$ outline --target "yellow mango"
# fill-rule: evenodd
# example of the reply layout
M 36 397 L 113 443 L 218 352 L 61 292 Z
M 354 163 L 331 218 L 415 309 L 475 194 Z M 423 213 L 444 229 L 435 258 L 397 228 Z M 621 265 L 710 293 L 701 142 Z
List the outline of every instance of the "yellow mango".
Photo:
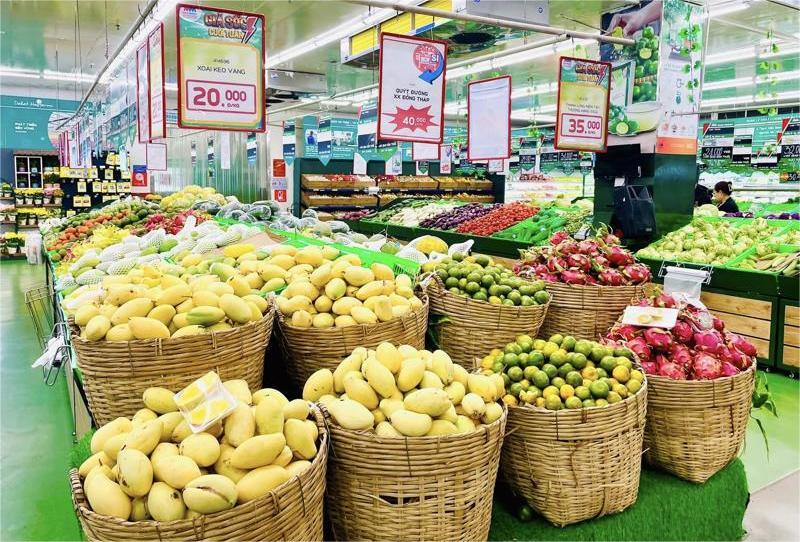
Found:
M 116 462 L 118 454 L 124 445 L 130 433 L 126 432 L 115 435 L 105 441 L 103 448 L 103 453 L 110 459 L 115 462 Z
M 168 338 L 170 337 L 169 329 L 161 322 L 152 318 L 140 317 L 132 317 L 128 322 L 132 333 L 135 339 Z
M 330 370 L 326 369 L 319 369 L 312 374 L 307 380 L 303 387 L 302 396 L 303 400 L 312 402 L 316 401 L 323 395 L 334 393 L 334 377 Z
M 447 393 L 443 390 L 435 388 L 425 388 L 411 392 L 404 397 L 404 408 L 409 411 L 428 415 L 432 417 L 437 417 L 445 413 L 452 404 L 449 399 Z
M 211 307 L 218 307 L 219 303 L 219 296 L 212 292 L 207 290 L 201 290 L 195 292 L 192 298 L 195 307 L 202 307 L 206 306 Z
M 237 258 L 249 252 L 255 251 L 255 245 L 248 243 L 238 243 L 230 245 L 223 248 L 223 255 L 227 257 Z
M 243 297 L 245 301 L 254 303 L 259 310 L 260 314 L 265 313 L 268 309 L 269 305 L 266 299 L 258 295 L 250 294 Z
M 130 341 L 134 339 L 133 334 L 128 324 L 119 324 L 121 325 L 112 326 L 106 334 L 105 339 L 108 341 Z
M 163 522 L 179 520 L 183 518 L 186 512 L 186 508 L 180 492 L 176 489 L 163 482 L 155 482 L 152 486 L 147 498 L 147 505 L 148 511 L 154 520 Z
M 332 310 L 333 301 L 325 295 L 320 295 L 314 302 L 314 308 L 320 313 L 330 313 Z
M 177 305 L 176 308 L 177 313 L 187 313 L 191 311 L 191 310 L 195 308 L 193 298 L 189 298 Z
M 214 470 L 216 473 L 227 477 L 236 483 L 248 472 L 246 469 L 239 469 L 230 465 L 230 460 L 235 448 L 227 444 L 220 444 L 220 455 L 217 461 L 214 465 Z
M 379 321 L 384 322 L 392 320 L 395 316 L 390 302 L 387 296 L 379 296 L 379 297 L 374 306 L 373 311 L 376 315 Z
M 346 429 L 356 430 L 372 428 L 374 424 L 374 417 L 370 410 L 360 403 L 351 399 L 336 400 L 328 404 L 328 409 L 335 422 Z
M 203 432 L 190 435 L 181 442 L 179 448 L 181 455 L 188 457 L 194 460 L 199 467 L 206 467 L 214 464 L 217 460 L 220 454 L 219 443 L 215 437 L 208 433 Z
M 233 288 L 229 284 L 221 282 L 210 282 L 205 286 L 205 290 L 213 293 L 219 297 L 226 294 L 233 294 L 234 292 Z
M 270 252 L 271 256 L 284 255 L 294 256 L 298 250 L 297 247 L 290 245 L 285 245 L 281 244 L 275 246 L 271 248 Z
M 155 420 L 158 416 L 155 412 L 148 408 L 144 408 L 137 411 L 134 415 L 131 421 L 133 426 L 136 427 L 148 421 Z
M 403 435 L 393 427 L 391 423 L 387 421 L 381 421 L 376 425 L 375 430 L 376 434 L 380 437 L 384 437 L 393 438 L 402 437 Z
M 150 460 L 155 472 L 156 464 L 159 460 L 169 457 L 175 456 L 179 456 L 179 450 L 177 446 L 170 442 L 161 441 L 156 447 L 150 455 Z M 157 481 L 159 479 L 156 475 Z
M 294 256 L 295 261 L 299 264 L 308 264 L 317 267 L 322 265 L 324 259 L 321 248 L 317 246 L 306 246 L 297 251 Z
M 108 478 L 100 472 L 99 467 L 90 472 L 84 487 L 87 499 L 93 511 L 98 514 L 115 517 L 123 520 L 127 520 L 131 513 L 131 500 L 125 493 L 119 485 Z
M 341 315 L 352 315 L 352 309 L 356 307 L 361 307 L 362 303 L 358 299 L 351 297 L 342 297 L 333 302 L 332 308 L 334 314 Z
M 308 402 L 302 399 L 296 399 L 289 402 L 283 409 L 283 415 L 285 420 L 291 419 L 306 420 L 308 417 L 310 412 Z
M 391 268 L 381 263 L 376 262 L 371 265 L 370 268 L 374 275 L 377 280 L 394 280 L 395 276 Z
M 252 470 L 243 476 L 236 485 L 239 504 L 245 503 L 265 495 L 275 488 L 288 481 L 290 477 L 288 472 L 282 467 L 275 465 L 269 465 Z
M 321 265 L 316 269 L 312 272 L 309 278 L 310 282 L 317 288 L 324 288 L 331 279 L 332 264 L 326 263 Z
M 188 313 L 179 313 L 181 314 L 176 314 L 172 321 L 171 325 L 178 329 L 185 327 L 189 325 L 188 320 Z
M 147 456 L 138 450 L 132 449 L 126 449 L 120 451 L 117 458 L 117 464 L 119 468 L 118 482 L 122 490 L 130 497 L 141 497 L 147 495 L 152 485 L 153 479 L 153 471 L 152 466 Z
M 282 433 L 269 433 L 271 434 L 258 435 L 244 441 L 241 445 L 236 448 L 231 457 L 231 466 L 242 469 L 252 469 L 271 464 L 278 456 L 286 444 L 286 439 Z
M 211 514 L 232 508 L 236 504 L 238 497 L 237 489 L 235 483 L 227 477 L 217 474 L 212 474 L 199 477 L 187 484 L 183 492 L 184 503 L 190 509 L 202 514 Z
M 151 453 L 159 443 L 161 438 L 162 430 L 161 420 L 157 419 L 143 423 L 142 425 L 134 427 L 128 436 L 122 449 L 136 449 L 147 455 Z
M 149 512 L 147 508 L 147 497 L 139 497 L 133 499 L 131 503 L 131 513 L 128 521 L 136 522 L 137 521 L 144 521 L 150 518 Z
M 255 435 L 256 424 L 255 419 L 248 405 L 240 401 L 234 411 L 225 418 L 223 422 L 224 426 L 224 433 L 228 441 L 232 446 L 236 447 Z
M 78 308 L 75 313 L 74 318 L 75 324 L 81 327 L 86 326 L 91 318 L 100 314 L 99 306 L 92 304 L 87 304 Z
M 297 460 L 299 461 L 294 461 L 285 467 L 285 469 L 290 478 L 300 475 L 309 469 L 312 465 L 312 463 L 306 460 Z
M 249 389 L 249 386 L 246 380 L 242 379 L 233 379 L 222 382 L 223 386 L 239 401 L 247 405 L 252 404 L 252 395 Z
M 178 408 L 174 400 L 174 394 L 172 391 L 162 387 L 149 387 L 143 394 L 143 402 L 148 408 L 160 414 L 177 411 Z
M 258 274 L 268 285 L 271 280 L 279 279 L 284 280 L 287 275 L 286 269 L 278 265 L 267 262 L 261 262 L 258 267 Z
M 249 284 L 245 278 L 240 275 L 233 275 L 225 282 L 232 287 L 234 291 L 235 296 L 242 297 L 251 293 L 251 288 Z
M 397 386 L 400 391 L 406 392 L 415 388 L 421 383 L 425 373 L 425 362 L 418 358 L 409 358 L 402 361 L 400 370 L 397 377 Z
M 481 421 L 485 424 L 490 424 L 496 421 L 501 418 L 503 414 L 503 410 L 500 404 L 495 402 L 487 403 L 484 413 L 481 417 Z
M 285 407 L 275 396 L 267 396 L 260 400 L 256 406 L 255 415 L 255 420 L 257 431 L 259 435 L 278 433 L 282 431 L 284 422 L 283 408 Z
M 179 284 L 177 285 L 171 286 L 163 290 L 160 296 L 155 300 L 157 305 L 162 305 L 166 304 L 176 306 L 189 299 L 192 297 L 192 291 L 188 284 Z
M 357 323 L 362 324 L 374 324 L 378 322 L 378 318 L 376 314 L 372 311 L 362 306 L 355 306 L 351 308 L 350 314 Z
M 338 277 L 336 278 L 332 278 L 325 286 L 325 295 L 329 298 L 334 301 L 338 300 L 344 296 L 346 292 L 347 285 L 343 279 Z
M 441 350 L 437 350 L 432 353 L 431 366 L 431 371 L 434 372 L 445 385 L 449 384 L 453 381 L 454 375 L 454 365 L 451 359 L 447 353 Z
M 90 443 L 90 449 L 93 454 L 102 451 L 105 443 L 108 439 L 118 434 L 130 432 L 133 428 L 132 423 L 128 418 L 123 417 L 119 417 L 115 419 L 99 428 L 92 436 Z
M 372 297 L 384 294 L 383 293 L 383 285 L 382 281 L 375 280 L 367 283 L 359 288 L 356 294 L 356 298 L 362 301 L 364 301 Z
M 292 418 L 286 420 L 284 427 L 284 434 L 286 438 L 286 444 L 299 459 L 311 459 L 316 456 L 317 450 L 316 445 L 312 434 L 304 422 L 297 419 Z
M 312 326 L 313 320 L 311 316 L 306 310 L 300 310 L 293 313 L 291 319 L 291 325 L 295 327 L 307 328 Z
M 470 418 L 466 416 L 462 415 L 458 415 L 456 425 L 458 433 L 466 433 L 470 432 L 475 431 L 475 425 L 474 421 Z
M 430 416 L 426 414 L 417 413 L 402 409 L 393 412 L 390 418 L 391 423 L 394 428 L 403 435 L 411 437 L 417 437 L 426 435 L 432 426 L 432 420 Z
M 378 392 L 382 397 L 387 398 L 392 397 L 398 391 L 392 371 L 384 365 L 375 359 L 368 359 L 362 365 L 362 369 L 365 377 L 370 386 Z
M 252 398 L 252 403 L 257 406 L 264 398 L 268 397 L 272 397 L 276 399 L 279 403 L 282 409 L 289 401 L 280 391 L 272 388 L 264 388 L 253 393 Z
M 356 401 L 370 410 L 374 410 L 378 407 L 379 401 L 378 396 L 370 385 L 365 381 L 353 376 L 355 374 L 351 372 L 344 380 L 345 391 L 349 399 Z
M 286 254 L 280 254 L 273 256 L 269 259 L 269 263 L 284 269 L 287 270 L 297 264 L 295 258 Z
M 443 436 L 457 434 L 458 432 L 458 428 L 453 422 L 444 420 L 433 420 L 430 430 L 426 434 L 426 436 Z
M 371 270 L 354 265 L 352 265 L 344 270 L 344 279 L 350 286 L 361 287 L 374 280 L 375 276 Z
M 334 320 L 334 327 L 346 327 L 359 324 L 350 316 L 348 315 L 339 315 Z
M 189 336 L 199 335 L 205 333 L 207 329 L 202 326 L 198 325 L 189 325 L 182 328 L 178 329 L 173 333 L 171 334 L 170 338 L 179 338 Z
M 419 388 L 434 388 L 443 389 L 444 385 L 440 378 L 436 374 L 431 371 L 426 370 L 423 375 L 421 382 L 419 384 Z
M 465 395 L 462 400 L 460 406 L 463 410 L 465 414 L 471 418 L 478 419 L 483 415 L 486 409 L 486 404 L 482 397 L 476 393 L 470 392 Z
M 287 444 L 275 460 L 271 464 L 279 466 L 284 467 L 289 464 L 292 460 L 294 456 L 291 448 Z
M 91 318 L 85 328 L 85 338 L 89 341 L 98 341 L 104 338 L 110 329 L 111 327 L 111 321 L 106 317 L 100 314 Z
M 247 303 L 239 297 L 231 294 L 224 294 L 220 297 L 219 304 L 219 308 L 223 310 L 229 319 L 237 323 L 244 324 L 250 321 L 252 316 L 251 310 Z
M 171 305 L 166 304 L 157 306 L 150 311 L 146 316 L 157 320 L 168 326 L 177 312 L 175 308 Z
M 319 295 L 319 289 L 310 282 L 304 281 L 295 281 L 288 285 L 282 294 L 283 296 L 291 299 L 296 296 L 303 296 L 309 299 L 309 301 L 314 301 Z

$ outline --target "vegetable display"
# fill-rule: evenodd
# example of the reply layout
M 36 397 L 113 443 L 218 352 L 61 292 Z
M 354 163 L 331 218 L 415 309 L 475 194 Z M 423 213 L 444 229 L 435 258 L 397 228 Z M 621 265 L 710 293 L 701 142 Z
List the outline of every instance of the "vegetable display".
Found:
M 708 380 L 735 375 L 749 368 L 754 362 L 757 351 L 754 345 L 739 335 L 726 330 L 723 321 L 706 310 L 678 301 L 668 294 L 661 293 L 657 296 L 644 299 L 638 305 L 679 309 L 677 322 L 673 328 L 643 327 L 618 323 L 609 332 L 606 338 L 621 342 L 638 356 L 645 373 L 681 380 Z
M 557 334 L 547 339 L 534 339 L 526 335 L 521 335 L 502 349 L 495 349 L 482 359 L 481 366 L 485 373 L 500 375 L 505 383 L 505 393 L 503 401 L 511 405 L 521 404 L 549 410 L 574 409 L 602 407 L 618 402 L 640 391 L 644 382 L 644 374 L 633 366 L 634 356 L 630 349 Z
M 472 202 L 452 209 L 423 220 L 419 224 L 420 227 L 444 230 L 451 230 L 455 229 L 464 222 L 484 216 L 500 206 L 500 204 L 486 205 Z
M 437 262 L 434 271 L 448 290 L 452 293 L 480 301 L 487 301 L 492 304 L 514 306 L 533 306 L 547 303 L 550 297 L 542 280 L 527 280 L 514 276 L 513 272 L 500 265 L 496 265 L 490 257 L 484 255 L 470 256 L 463 258 L 456 253 L 452 258 L 446 258 Z
M 524 252 L 515 270 L 518 275 L 527 278 L 535 278 L 550 282 L 558 282 L 577 285 L 590 285 L 621 286 L 648 282 L 652 276 L 650 270 L 646 265 L 636 262 L 632 253 L 621 246 L 617 237 L 611 234 L 602 232 L 596 236 L 578 242 L 563 231 L 552 235 L 549 246 L 532 248 Z
M 504 383 L 501 377 L 472 374 L 453 362 L 444 351 L 418 350 L 408 345 L 396 346 L 388 342 L 382 342 L 374 350 L 358 347 L 333 370 L 321 369 L 311 375 L 303 387 L 303 399 L 320 403 L 327 409 L 335 423 L 346 429 L 362 431 L 374 431 L 379 437 L 398 438 L 437 437 L 475 431 L 479 424 L 490 424 L 503 417 L 503 408 L 497 401 L 503 393 Z
M 290 401 L 279 391 L 267 388 L 251 393 L 244 380 L 233 380 L 222 383 L 239 402 L 232 413 L 203 432 L 193 433 L 176 404 L 173 392 L 164 388 L 148 388 L 143 395 L 144 407 L 131 418 L 120 417 L 99 428 L 91 438 L 91 456 L 82 463 L 78 472 L 83 481 L 83 490 L 92 509 L 95 513 L 135 522 L 149 520 L 164 522 L 195 518 L 229 509 L 260 498 L 310 468 L 318 450 L 318 427 L 310 417 L 308 402 L 299 399 Z
M 786 252 L 782 252 L 778 245 L 761 244 L 756 247 L 756 252 L 735 265 L 736 268 L 775 273 L 787 276 L 797 276 L 800 272 L 800 249 L 795 248 L 793 251 Z
M 492 235 L 498 238 L 510 239 L 535 245 L 542 245 L 547 243 L 551 235 L 557 231 L 564 230 L 570 233 L 576 233 L 584 223 L 590 211 L 576 207 L 563 208 L 555 206 L 543 207 L 536 215 Z
M 540 209 L 521 203 L 513 203 L 503 205 L 482 216 L 462 223 L 455 229 L 459 233 L 464 233 L 482 236 L 490 236 L 499 231 L 507 228 L 519 222 L 536 214 Z

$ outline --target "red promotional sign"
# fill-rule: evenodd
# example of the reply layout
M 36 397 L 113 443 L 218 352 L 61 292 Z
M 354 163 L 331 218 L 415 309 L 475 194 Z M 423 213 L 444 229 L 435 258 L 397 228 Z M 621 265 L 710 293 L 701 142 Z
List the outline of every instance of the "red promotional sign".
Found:
M 286 177 L 286 162 L 282 159 L 273 159 L 273 177 Z

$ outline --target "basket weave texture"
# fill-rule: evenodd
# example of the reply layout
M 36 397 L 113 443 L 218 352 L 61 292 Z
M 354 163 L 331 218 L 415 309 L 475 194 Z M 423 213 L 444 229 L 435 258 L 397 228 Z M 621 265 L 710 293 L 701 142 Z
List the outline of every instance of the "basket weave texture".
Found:
M 752 401 L 752 395 L 755 382 L 755 367 L 751 366 L 748 370 L 733 376 L 711 380 L 677 380 L 655 375 L 648 375 L 650 394 L 648 398 L 647 423 L 645 434 L 645 457 L 648 462 L 691 482 L 702 483 L 724 467 L 737 456 L 744 440 Z
M 278 324 L 278 334 L 287 364 L 287 371 L 294 385 L 302 389 L 308 377 L 316 371 L 325 368 L 332 370 L 357 347 L 374 348 L 387 341 L 397 345 L 408 344 L 417 349 L 424 349 L 428 318 L 428 297 L 424 291 L 418 290 L 415 294 L 424 302 L 421 307 L 402 316 L 386 322 L 327 328 L 300 328 L 291 325 L 276 308 Z
M 583 285 L 571 285 L 560 283 L 548 283 L 547 288 L 553 297 L 539 336 L 546 337 L 569 330 L 571 335 L 578 339 L 596 340 L 600 336 L 605 334 L 621 315 L 625 308 L 644 294 L 644 285 L 615 286 Z
M 470 371 L 476 367 L 476 360 L 486 355 L 492 350 L 515 340 L 518 335 L 525 334 L 536 337 L 551 304 L 528 306 L 514 306 L 496 305 L 456 295 L 446 289 L 438 277 L 433 277 L 428 288 L 430 298 L 431 314 L 446 317 L 443 321 L 434 324 L 437 332 L 439 348 L 447 352 L 453 361 Z
M 125 342 L 87 341 L 79 337 L 77 327 L 72 326 L 72 343 L 77 353 L 77 363 L 81 371 L 89 408 L 98 426 L 107 423 L 120 416 L 131 417 L 142 405 L 142 394 L 148 387 L 159 386 L 174 390 L 180 390 L 209 371 L 216 371 L 222 380 L 245 379 L 252 390 L 262 388 L 265 350 L 271 334 L 274 318 L 273 310 L 269 310 L 261 320 L 228 330 L 173 339 L 150 339 Z
M 262 497 L 219 513 L 200 516 L 196 518 L 169 522 L 146 521 L 132 522 L 98 514 L 92 511 L 84 493 L 81 480 L 76 469 L 72 469 L 69 474 L 72 492 L 73 505 L 86 537 L 90 542 L 111 541 L 205 541 L 210 540 L 231 541 L 272 540 L 295 541 L 323 541 L 323 503 L 328 455 L 329 435 L 321 413 L 318 409 L 312 409 L 319 431 L 318 451 L 310 468 Z
M 505 411 L 500 419 L 471 433 L 439 437 L 393 438 L 380 437 L 371 432 L 347 430 L 330 421 L 331 450 L 326 509 L 334 538 L 338 540 L 403 540 L 416 541 L 487 540 L 491 518 L 493 495 L 507 415 Z
M 504 478 L 514 492 L 524 498 L 531 507 L 553 524 L 563 526 L 622 511 L 634 503 L 638 496 L 642 447 L 647 405 L 647 383 L 639 392 L 623 401 L 600 408 L 552 411 L 526 406 L 510 406 L 507 432 L 502 452 L 502 470 Z

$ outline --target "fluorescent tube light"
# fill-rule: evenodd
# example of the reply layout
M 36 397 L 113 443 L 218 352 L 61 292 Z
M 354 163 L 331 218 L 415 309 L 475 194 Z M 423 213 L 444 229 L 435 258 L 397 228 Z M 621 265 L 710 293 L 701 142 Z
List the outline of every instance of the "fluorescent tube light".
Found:
M 739 61 L 757 57 L 756 49 L 757 45 L 745 48 L 719 53 L 706 55 L 704 61 L 707 66 Z M 760 58 L 765 59 L 800 53 L 800 47 L 795 46 L 780 50 L 776 53 L 768 53 L 760 55 Z

